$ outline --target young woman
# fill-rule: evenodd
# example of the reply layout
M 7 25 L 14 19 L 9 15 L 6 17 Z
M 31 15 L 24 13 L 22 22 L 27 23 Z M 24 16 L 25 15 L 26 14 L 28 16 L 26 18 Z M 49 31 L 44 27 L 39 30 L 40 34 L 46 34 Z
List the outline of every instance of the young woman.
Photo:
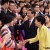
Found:
M 15 46 L 16 48 L 20 48 L 21 47 L 21 44 L 18 44 L 15 42 L 16 41 L 11 39 L 11 32 L 9 28 L 9 26 L 10 26 L 16 23 L 17 20 L 15 15 L 13 17 L 12 15 L 6 15 L 5 17 L 2 18 L 2 25 L 3 27 L 1 28 L 1 37 L 2 37 L 4 44 L 1 46 L 1 48 L 3 47 L 3 49 L 2 50 L 6 50 L 8 48 L 8 50 L 10 50 L 9 48 L 11 48 L 11 50 L 14 50 Z M 7 35 L 9 35 L 7 36 Z M 4 48 L 5 47 L 5 49 Z M 5 45 L 5 46 L 4 46 Z M 4 46 L 4 47 L 3 47 Z
M 2 38 L 2 34 L 1 32 L 2 24 L 3 18 L 0 13 L 0 50 L 1 50 L 1 47 L 2 49 L 5 44 L 7 40 L 8 39 L 9 39 L 10 35 L 11 34 L 7 34 L 5 35 L 7 38 L 3 37 L 5 38 Z
M 46 22 L 45 20 L 46 24 L 46 25 L 50 31 L 50 15 L 46 15 L 45 18 Z

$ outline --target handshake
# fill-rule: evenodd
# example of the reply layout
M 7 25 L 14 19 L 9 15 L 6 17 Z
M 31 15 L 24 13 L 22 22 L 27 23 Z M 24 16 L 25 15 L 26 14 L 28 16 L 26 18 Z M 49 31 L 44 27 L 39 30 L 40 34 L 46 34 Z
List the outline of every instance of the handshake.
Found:
M 21 50 L 22 46 L 24 46 L 28 41 L 29 43 L 29 39 L 26 40 L 22 41 L 20 41 L 17 45 L 19 50 L 20 48 Z

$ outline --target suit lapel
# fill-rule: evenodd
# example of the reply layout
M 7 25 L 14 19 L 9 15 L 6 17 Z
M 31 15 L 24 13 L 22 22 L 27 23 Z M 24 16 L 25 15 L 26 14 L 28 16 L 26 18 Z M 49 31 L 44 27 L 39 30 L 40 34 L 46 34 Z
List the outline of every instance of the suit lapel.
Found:
M 29 20 L 26 20 L 28 21 L 24 24 L 26 29 L 30 28 L 29 27 Z

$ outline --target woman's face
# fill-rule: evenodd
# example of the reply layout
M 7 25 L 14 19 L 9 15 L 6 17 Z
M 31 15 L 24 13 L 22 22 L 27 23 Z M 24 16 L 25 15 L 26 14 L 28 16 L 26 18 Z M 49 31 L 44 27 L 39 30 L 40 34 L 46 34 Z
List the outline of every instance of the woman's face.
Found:
M 17 10 L 18 14 L 21 10 L 21 7 L 18 7 Z
M 38 27 L 40 23 L 40 22 L 37 21 L 37 18 L 35 21 L 35 25 Z
M 14 26 L 17 22 L 17 17 L 13 19 L 13 24 Z
M 24 12 L 22 13 L 26 13 L 27 11 L 28 10 L 24 7 L 22 11 Z
M 15 11 L 15 4 L 13 3 L 12 2 L 9 6 L 9 7 L 11 11 Z
M 11 26 L 12 26 L 16 24 L 17 22 L 17 18 L 15 18 L 9 23 L 10 25 Z
M 2 26 L 2 22 L 0 20 L 0 28 Z
M 45 16 L 46 23 L 47 22 L 49 22 L 50 18 L 47 16 Z
M 47 6 L 47 2 L 44 2 L 44 6 Z
M 49 11 L 49 9 L 45 9 L 45 12 L 48 13 Z
M 0 13 L 1 11 L 1 4 L 0 6 Z

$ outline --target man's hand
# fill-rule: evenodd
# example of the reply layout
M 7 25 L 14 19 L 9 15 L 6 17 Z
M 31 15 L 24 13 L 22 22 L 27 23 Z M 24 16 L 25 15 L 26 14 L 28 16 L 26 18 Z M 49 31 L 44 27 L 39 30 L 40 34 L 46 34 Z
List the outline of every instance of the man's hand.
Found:
M 22 41 L 20 41 L 17 45 L 19 50 L 20 49 L 21 49 L 23 45 L 25 45 L 28 41 L 29 43 L 29 39 L 26 40 Z
M 22 47 L 22 45 L 18 44 L 17 45 L 18 49 L 21 49 Z
M 28 41 L 29 43 L 29 39 L 23 41 L 23 45 L 25 45 Z

